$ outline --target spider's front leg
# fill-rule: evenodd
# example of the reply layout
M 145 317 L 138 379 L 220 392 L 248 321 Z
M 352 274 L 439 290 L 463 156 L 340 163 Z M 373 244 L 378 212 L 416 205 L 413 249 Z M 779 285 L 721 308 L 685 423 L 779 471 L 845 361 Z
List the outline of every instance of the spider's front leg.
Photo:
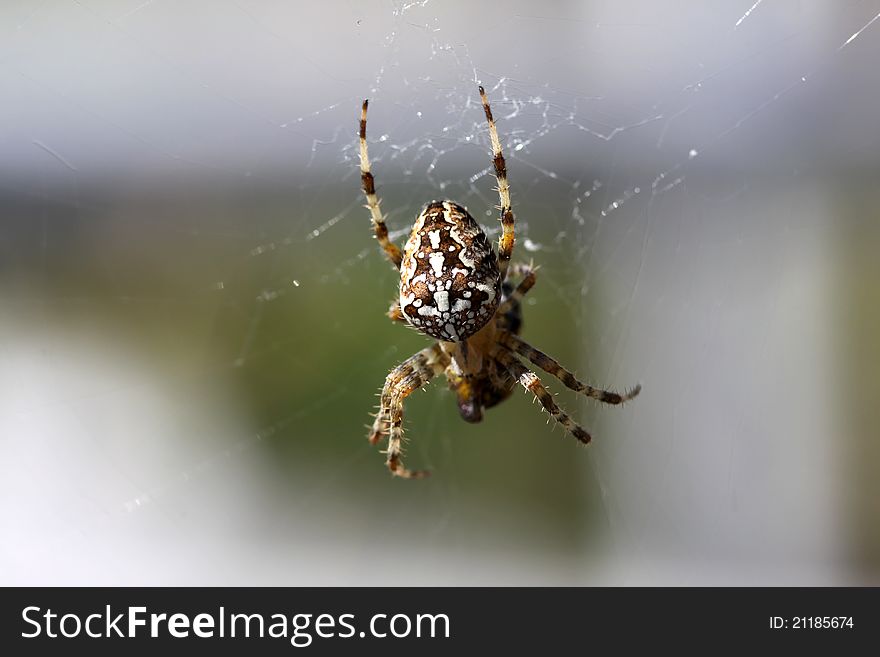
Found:
M 403 435 L 402 425 L 403 421 L 403 402 L 411 393 L 427 384 L 434 376 L 444 370 L 446 358 L 439 346 L 436 344 L 419 352 L 402 363 L 387 376 L 381 395 L 380 408 L 369 437 L 370 444 L 375 444 L 387 433 L 389 437 L 386 464 L 392 474 L 404 478 L 417 478 L 426 476 L 429 471 L 412 471 L 405 468 L 401 460 Z
M 622 394 L 614 391 L 593 387 L 578 380 L 573 373 L 561 366 L 559 362 L 531 345 L 519 337 L 510 333 L 504 333 L 499 338 L 500 343 L 512 351 L 526 358 L 532 363 L 561 381 L 565 386 L 574 391 L 609 405 L 621 405 L 635 398 L 641 392 L 641 385 L 638 384 L 628 391 Z
M 589 444 L 592 438 L 589 432 L 578 424 L 554 402 L 553 397 L 535 374 L 519 362 L 513 353 L 502 347 L 495 352 L 496 361 L 510 373 L 514 380 L 518 381 L 525 390 L 533 393 L 545 410 L 574 437 L 583 444 Z
M 381 440 L 382 436 L 389 433 L 390 412 L 394 396 L 406 379 L 423 368 L 441 352 L 437 344 L 424 349 L 402 362 L 387 375 L 380 397 L 380 405 L 370 432 L 368 439 L 371 444 L 375 445 Z

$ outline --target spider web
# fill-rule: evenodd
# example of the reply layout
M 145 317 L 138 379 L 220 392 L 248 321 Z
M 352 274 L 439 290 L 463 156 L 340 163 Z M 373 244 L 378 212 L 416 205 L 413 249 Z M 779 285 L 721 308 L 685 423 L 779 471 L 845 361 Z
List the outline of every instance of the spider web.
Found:
M 287 2 L 6 2 L 0 10 L 0 146 L 0 183 L 5 219 L 0 248 L 2 435 L 0 518 L 3 583 L 218 584 L 388 583 L 453 584 L 835 583 L 876 581 L 880 534 L 876 519 L 876 388 L 867 364 L 876 360 L 876 174 L 880 160 L 875 63 L 880 53 L 880 3 L 730 2 L 723 9 L 693 2 L 507 3 L 504 8 L 432 2 L 327 3 L 293 9 Z M 374 174 L 393 238 L 400 244 L 424 202 L 445 197 L 465 204 L 493 237 L 499 233 L 488 137 L 475 88 L 487 87 L 507 157 L 517 228 L 516 258 L 541 265 L 538 284 L 526 299 L 524 337 L 595 385 L 621 389 L 642 382 L 643 395 L 620 410 L 579 400 L 547 375 L 543 380 L 596 440 L 583 451 L 519 391 L 476 426 L 462 424 L 442 381 L 407 403 L 408 465 L 435 470 L 426 482 L 392 481 L 363 437 L 383 376 L 426 341 L 383 317 L 396 280 L 371 237 L 360 190 L 355 132 L 361 99 L 370 97 L 369 138 Z

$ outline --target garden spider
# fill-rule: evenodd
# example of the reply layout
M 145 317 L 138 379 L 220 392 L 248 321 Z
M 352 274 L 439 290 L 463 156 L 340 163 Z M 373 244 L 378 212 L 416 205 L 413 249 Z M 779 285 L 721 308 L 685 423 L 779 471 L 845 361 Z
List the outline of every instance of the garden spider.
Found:
M 509 397 L 516 382 L 535 396 L 556 421 L 584 445 L 591 441 L 591 435 L 560 409 L 537 375 L 520 363 L 519 355 L 558 379 L 570 389 L 607 404 L 621 404 L 635 397 L 640 391 L 639 384 L 623 395 L 585 385 L 553 359 L 520 339 L 521 300 L 536 282 L 536 269 L 530 265 L 510 265 L 514 242 L 514 222 L 505 163 L 493 116 L 483 86 L 478 87 L 488 125 L 500 203 L 501 234 L 496 255 L 485 233 L 465 208 L 449 200 L 429 202 L 418 216 L 403 251 L 390 241 L 371 172 L 366 136 L 367 100 L 363 102 L 359 130 L 361 181 L 376 238 L 391 263 L 400 271 L 399 297 L 388 312 L 390 319 L 402 322 L 435 339 L 435 343 L 402 362 L 388 374 L 381 393 L 380 406 L 368 438 L 373 445 L 388 434 L 386 465 L 394 476 L 419 479 L 429 472 L 405 469 L 401 458 L 403 435 L 403 400 L 443 372 L 456 395 L 459 411 L 465 421 L 480 422 L 484 408 L 490 408 Z M 508 274 L 521 278 L 516 288 L 508 280 Z

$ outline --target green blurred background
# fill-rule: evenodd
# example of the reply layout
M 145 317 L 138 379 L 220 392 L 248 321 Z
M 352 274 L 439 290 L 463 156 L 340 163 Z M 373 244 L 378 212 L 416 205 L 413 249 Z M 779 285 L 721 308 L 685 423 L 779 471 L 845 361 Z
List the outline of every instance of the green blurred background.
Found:
M 710 10 L 688 3 L 514 3 L 503 10 L 452 3 L 333 3 L 296 10 L 278 1 L 172 9 L 159 3 L 8 3 L 0 12 L 4 41 L 0 151 L 1 434 L 5 453 L 0 479 L 3 584 L 876 584 L 880 554 L 877 427 L 878 171 L 877 93 L 870 81 L 880 45 L 870 6 L 790 3 Z M 370 143 L 379 192 L 398 244 L 424 202 L 438 197 L 458 200 L 497 235 L 488 142 L 475 92 L 477 80 L 488 88 L 508 158 L 518 228 L 517 257 L 541 265 L 539 280 L 526 302 L 524 336 L 594 384 L 621 390 L 641 381 L 644 393 L 625 409 L 601 408 L 544 379 L 596 441 L 583 450 L 520 391 L 475 426 L 462 422 L 443 380 L 412 396 L 406 407 L 407 464 L 435 472 L 426 482 L 394 481 L 364 436 L 386 373 L 427 341 L 384 317 L 397 281 L 372 238 L 359 190 L 355 131 L 361 99 L 371 96 Z

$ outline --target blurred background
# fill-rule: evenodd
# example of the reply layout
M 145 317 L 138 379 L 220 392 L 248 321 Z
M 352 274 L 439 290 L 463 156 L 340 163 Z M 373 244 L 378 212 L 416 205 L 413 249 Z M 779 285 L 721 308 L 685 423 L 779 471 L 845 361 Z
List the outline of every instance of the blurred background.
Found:
M 315 584 L 563 585 L 568 584 L 878 584 L 880 569 L 880 382 L 880 211 L 880 85 L 880 2 L 533 2 L 336 1 L 298 5 L 277 1 L 24 0 L 0 6 L 0 570 L 2 584 L 218 585 Z M 434 470 L 425 482 L 393 480 L 364 436 L 386 373 L 427 341 L 384 317 L 397 281 L 373 240 L 359 185 L 356 132 L 361 100 L 371 98 L 368 133 L 377 185 L 394 236 L 401 244 L 423 202 L 444 197 L 463 202 L 494 237 L 498 232 L 488 139 L 476 84 L 487 86 L 507 156 L 518 230 L 516 258 L 541 265 L 539 281 L 526 302 L 524 336 L 595 385 L 621 389 L 642 382 L 643 394 L 625 408 L 602 408 L 544 380 L 596 439 L 587 450 L 563 433 L 520 390 L 477 425 L 463 424 L 442 380 L 407 403 L 408 465 Z

